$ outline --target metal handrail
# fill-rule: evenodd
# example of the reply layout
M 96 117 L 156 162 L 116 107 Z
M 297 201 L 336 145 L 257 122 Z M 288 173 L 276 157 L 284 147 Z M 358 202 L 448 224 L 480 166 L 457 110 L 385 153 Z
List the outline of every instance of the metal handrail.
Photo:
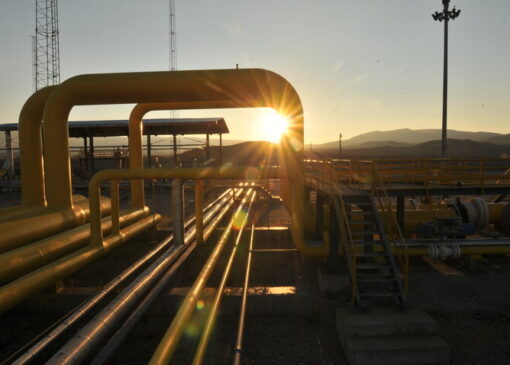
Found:
M 409 253 L 407 243 L 402 232 L 393 210 L 392 205 L 381 177 L 375 162 L 372 166 L 373 170 L 372 187 L 373 195 L 376 196 L 378 203 L 382 210 L 389 219 L 387 222 L 389 237 L 396 253 L 403 272 L 404 290 L 406 295 L 408 294 L 409 282 Z

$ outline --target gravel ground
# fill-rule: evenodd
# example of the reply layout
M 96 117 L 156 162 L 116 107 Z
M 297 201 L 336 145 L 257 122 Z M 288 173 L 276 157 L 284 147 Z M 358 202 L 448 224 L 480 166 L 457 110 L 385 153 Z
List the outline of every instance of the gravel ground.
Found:
M 436 319 L 440 336 L 451 346 L 451 365 L 510 364 L 510 258 L 506 256 L 495 256 L 478 263 L 476 270 L 466 268 L 461 276 L 445 276 L 420 258 L 413 258 L 411 267 L 410 304 L 424 309 Z M 336 298 L 323 298 L 318 296 L 315 281 L 316 267 L 297 252 L 289 251 L 277 253 L 257 253 L 253 259 L 252 285 L 293 286 L 313 293 L 313 312 L 307 315 L 251 315 L 246 319 L 243 358 L 243 364 L 347 364 L 336 337 L 335 320 L 335 307 L 347 300 L 348 293 Z M 0 316 L 0 361 L 63 315 L 55 307 L 55 312 L 38 312 L 33 305 L 28 308 L 23 306 Z M 144 364 L 150 357 L 173 318 L 153 313 L 144 317 L 109 364 Z M 83 270 L 66 280 L 66 285 L 96 287 L 103 285 L 126 265 L 155 244 L 154 237 L 148 234 L 97 261 L 96 265 Z M 237 328 L 238 316 L 220 316 L 207 353 L 207 364 L 223 364 L 231 362 Z M 174 358 L 174 363 L 190 363 L 197 344 L 199 329 L 207 311 L 202 311 L 190 325 Z M 180 274 L 173 281 L 173 286 L 190 286 L 201 265 L 207 258 L 212 245 L 204 245 L 194 252 Z M 256 249 L 293 248 L 286 231 L 257 231 Z M 234 265 L 229 286 L 241 286 L 247 252 L 244 245 L 239 252 L 238 263 Z M 269 219 L 272 225 L 289 225 L 289 218 L 282 208 L 271 212 Z M 154 210 L 165 214 L 169 200 L 169 191 L 164 191 L 161 198 L 147 200 L 154 205 Z M 221 275 L 221 270 L 216 270 L 207 286 L 215 286 Z M 16 196 L 1 194 L 0 202 L 15 201 Z M 267 216 L 261 216 L 257 225 L 267 226 Z M 226 257 L 221 257 L 219 268 L 226 262 Z M 459 262 L 461 268 L 466 262 Z

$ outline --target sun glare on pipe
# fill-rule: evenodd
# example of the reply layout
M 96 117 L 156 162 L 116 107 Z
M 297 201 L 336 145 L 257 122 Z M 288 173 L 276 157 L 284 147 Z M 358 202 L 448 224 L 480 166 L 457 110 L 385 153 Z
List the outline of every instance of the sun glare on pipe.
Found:
M 274 143 L 279 143 L 281 138 L 283 134 L 287 133 L 289 125 L 289 120 L 285 117 L 279 114 L 275 111 L 270 109 L 263 119 L 263 126 L 264 136 L 267 141 Z

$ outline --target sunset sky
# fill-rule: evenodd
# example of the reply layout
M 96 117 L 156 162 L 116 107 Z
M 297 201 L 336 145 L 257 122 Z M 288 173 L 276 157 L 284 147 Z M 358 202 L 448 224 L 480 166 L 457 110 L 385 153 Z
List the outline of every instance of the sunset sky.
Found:
M 441 128 L 443 25 L 432 20 L 431 14 L 442 7 L 441 0 L 257 0 L 176 0 L 178 70 L 232 68 L 238 63 L 241 68 L 265 68 L 279 73 L 294 85 L 301 97 L 305 111 L 305 142 L 321 143 L 335 140 L 340 131 L 346 139 L 368 131 L 404 128 Z M 169 65 L 168 0 L 60 0 L 59 5 L 61 80 L 83 73 L 146 71 L 167 70 Z M 450 26 L 449 129 L 510 133 L 510 0 L 452 0 L 452 4 L 463 11 Z M 33 91 L 31 36 L 35 27 L 35 0 L 1 0 L 0 5 L 0 123 L 16 122 L 23 103 Z M 268 112 L 214 110 L 180 112 L 183 117 L 223 116 L 231 128 L 229 139 L 266 139 L 262 119 Z M 127 119 L 132 105 L 77 107 L 71 113 L 70 120 Z M 154 112 L 147 117 L 168 116 L 165 112 Z

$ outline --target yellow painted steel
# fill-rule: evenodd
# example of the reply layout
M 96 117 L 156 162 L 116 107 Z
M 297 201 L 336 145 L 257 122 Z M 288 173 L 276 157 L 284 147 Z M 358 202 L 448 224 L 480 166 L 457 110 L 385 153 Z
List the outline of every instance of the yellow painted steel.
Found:
M 179 309 L 149 362 L 150 365 L 168 364 L 185 330 L 187 324 L 195 310 L 196 304 L 202 293 L 208 280 L 211 275 L 222 252 L 227 243 L 235 222 L 238 217 L 241 213 L 244 206 L 247 202 L 253 190 L 249 189 L 238 208 L 227 225 L 214 248 L 188 292 Z
M 198 244 L 203 244 L 203 196 L 204 184 L 203 180 L 197 180 L 195 184 L 195 233 L 196 239 Z
M 142 140 L 143 130 L 142 119 L 149 111 L 164 110 L 206 109 L 217 108 L 236 108 L 240 107 L 238 102 L 232 101 L 206 101 L 184 102 L 177 102 L 150 103 L 141 103 L 136 105 L 131 111 L 129 119 L 129 164 L 130 168 L 144 168 L 143 163 Z M 145 205 L 144 194 L 144 180 L 133 180 L 131 183 L 131 199 L 133 208 L 140 208 Z
M 92 177 L 89 183 L 90 218 L 91 236 L 91 245 L 96 246 L 101 246 L 103 241 L 102 231 L 100 229 L 100 211 L 99 206 L 100 190 L 100 186 L 102 182 L 110 180 L 125 180 L 157 178 L 194 180 L 213 179 L 223 179 L 246 180 L 248 175 L 251 180 L 264 179 L 272 178 L 277 179 L 285 178 L 286 171 L 280 168 L 276 167 L 256 168 L 252 167 L 244 168 L 228 167 L 216 168 L 207 167 L 205 168 L 169 168 L 147 169 L 109 169 L 101 170 Z M 300 247 L 297 242 L 297 247 L 306 251 L 308 247 Z
M 0 253 L 8 251 L 19 247 L 25 244 L 39 240 L 67 229 L 86 223 L 89 215 L 88 201 L 81 199 L 76 202 L 71 209 L 60 210 L 44 208 L 37 209 L 18 217 L 14 220 L 0 223 Z M 110 200 L 106 198 L 101 198 L 100 203 L 101 213 L 108 214 L 110 210 Z
M 19 135 L 21 180 L 22 204 L 18 206 L 0 209 L 0 219 L 4 219 L 15 216 L 19 214 L 30 212 L 38 208 L 44 207 L 46 203 L 44 188 L 43 163 L 42 154 L 42 137 L 41 130 L 43 109 L 47 99 L 56 86 L 51 86 L 39 90 L 29 97 L 22 108 L 19 119 Z
M 110 184 L 111 184 L 110 188 L 111 196 L 111 207 L 112 205 L 111 214 L 111 234 L 119 234 L 120 230 L 120 216 L 119 193 L 119 180 L 112 180 Z
M 290 124 L 287 136 L 282 141 L 281 163 L 289 178 L 283 181 L 282 190 L 285 203 L 291 214 L 293 240 L 310 255 L 326 255 L 324 247 L 311 247 L 304 242 L 305 222 L 304 218 L 305 204 L 304 194 L 303 149 L 303 112 L 301 102 L 298 95 L 290 83 L 280 76 L 270 71 L 259 69 L 244 69 L 242 70 L 211 70 L 131 73 L 84 75 L 74 77 L 63 82 L 51 95 L 45 107 L 43 119 L 44 123 L 45 161 L 52 161 L 45 164 L 46 183 L 48 206 L 63 208 L 71 206 L 70 164 L 69 160 L 67 118 L 73 106 L 78 105 L 133 103 L 160 103 L 165 102 L 188 103 L 188 108 L 200 108 L 205 104 L 217 107 L 271 107 L 289 119 Z
M 156 214 L 140 220 L 122 229 L 119 235 L 111 235 L 104 241 L 102 245 L 91 246 L 89 245 L 42 268 L 24 276 L 4 286 L 0 287 L 0 314 L 28 297 L 38 290 L 40 290 L 46 287 L 78 270 L 109 251 L 147 229 L 160 220 L 160 216 Z
M 32 243 L 0 255 L 0 283 L 5 283 L 42 266 L 88 244 L 90 237 L 90 229 L 89 225 L 83 225 Z M 148 208 L 142 210 L 130 210 L 122 212 L 120 219 L 120 226 L 124 227 L 148 215 L 149 211 Z M 111 234 L 111 223 L 112 221 L 110 217 L 101 219 L 101 230 L 106 234 Z

